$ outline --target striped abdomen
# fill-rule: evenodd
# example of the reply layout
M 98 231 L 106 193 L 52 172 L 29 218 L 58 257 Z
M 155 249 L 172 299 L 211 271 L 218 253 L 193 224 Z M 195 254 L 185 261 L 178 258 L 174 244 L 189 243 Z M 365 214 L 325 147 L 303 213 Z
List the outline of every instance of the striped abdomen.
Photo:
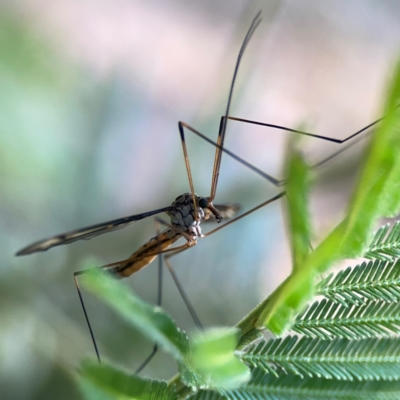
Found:
M 159 252 L 167 249 L 182 236 L 171 229 L 168 229 L 161 233 L 142 246 L 136 251 L 125 261 L 113 269 L 114 273 L 121 277 L 127 277 L 140 270 L 152 262 Z

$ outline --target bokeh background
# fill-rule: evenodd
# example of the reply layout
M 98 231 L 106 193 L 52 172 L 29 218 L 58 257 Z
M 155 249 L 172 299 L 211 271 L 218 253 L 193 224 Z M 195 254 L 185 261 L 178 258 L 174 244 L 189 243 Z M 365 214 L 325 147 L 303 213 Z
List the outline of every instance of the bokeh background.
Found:
M 176 123 L 182 119 L 215 140 L 220 118 L 224 111 L 236 56 L 249 24 L 258 10 L 263 9 L 263 19 L 246 52 L 236 86 L 231 115 L 295 128 L 303 124 L 309 131 L 342 139 L 380 116 L 381 97 L 400 50 L 400 4 L 396 1 L 255 1 L 109 0 L 95 1 L 3 0 L 0 4 L 0 336 L 0 399 L 80 399 L 75 380 L 81 357 L 94 355 L 72 276 L 92 256 L 105 263 L 123 259 L 155 234 L 154 221 L 150 218 L 113 233 L 27 257 L 15 258 L 14 253 L 25 245 L 42 238 L 87 225 L 165 206 L 189 188 Z M 199 242 L 197 246 L 172 261 L 204 325 L 233 325 L 279 284 L 290 271 L 290 254 L 286 234 L 282 200 Z M 341 217 L 357 171 L 361 150 L 360 145 L 320 169 L 311 201 L 317 241 Z M 152 344 L 117 318 L 96 299 L 84 293 L 102 355 L 133 372 L 152 348 Z M 240 123 L 228 123 L 226 147 L 267 172 L 280 176 L 287 134 Z M 224 156 L 216 202 L 239 202 L 244 212 L 276 193 L 278 189 L 230 159 Z M 214 148 L 188 133 L 188 146 L 197 194 L 209 194 Z M 164 307 L 184 329 L 192 330 L 194 325 L 168 274 L 164 273 Z M 157 269 L 153 264 L 125 282 L 149 302 L 156 302 Z M 143 371 L 143 375 L 167 379 L 175 373 L 176 365 L 162 353 Z M 318 160 L 338 149 L 336 145 L 308 139 L 305 144 L 310 160 Z

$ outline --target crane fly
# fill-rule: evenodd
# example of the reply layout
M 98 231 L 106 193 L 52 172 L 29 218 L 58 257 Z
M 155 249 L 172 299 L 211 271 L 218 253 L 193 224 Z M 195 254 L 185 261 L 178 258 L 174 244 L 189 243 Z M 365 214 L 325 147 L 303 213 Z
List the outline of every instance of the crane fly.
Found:
M 379 122 L 382 118 L 377 120 L 356 132 L 341 140 L 288 128 L 278 125 L 249 120 L 230 116 L 229 114 L 235 81 L 243 54 L 254 32 L 261 22 L 260 11 L 253 20 L 246 34 L 238 55 L 230 88 L 226 110 L 221 119 L 216 143 L 189 125 L 183 122 L 178 123 L 185 164 L 190 188 L 190 192 L 181 194 L 168 206 L 142 213 L 101 223 L 50 237 L 36 242 L 18 251 L 17 256 L 46 251 L 51 248 L 84 239 L 88 240 L 100 235 L 124 228 L 137 221 L 165 212 L 170 218 L 170 224 L 158 218 L 157 221 L 168 227 L 137 250 L 128 259 L 101 266 L 119 277 L 127 277 L 139 271 L 153 261 L 158 255 L 169 253 L 164 258 L 175 282 L 196 324 L 202 326 L 177 277 L 168 259 L 172 256 L 196 245 L 197 239 L 206 237 L 245 217 L 259 209 L 283 197 L 286 193 L 282 191 L 241 215 L 234 217 L 240 208 L 237 204 L 214 205 L 214 201 L 217 191 L 220 167 L 223 152 L 276 186 L 283 186 L 286 182 L 266 173 L 224 147 L 224 143 L 228 120 L 262 126 L 307 136 L 339 144 L 351 141 L 337 151 L 312 166 L 319 167 L 360 141 L 365 136 L 358 136 Z M 211 144 L 216 148 L 209 196 L 199 196 L 195 193 L 185 139 L 185 129 L 191 132 Z M 77 276 L 86 271 L 78 271 L 74 273 L 75 282 L 99 362 L 100 356 L 78 284 Z M 204 234 L 201 230 L 201 223 L 210 220 L 220 222 L 225 218 L 231 218 L 231 220 Z M 139 369 L 143 368 L 154 354 L 157 347 L 155 346 L 152 353 Z M 181 238 L 187 240 L 183 245 L 172 247 Z M 159 295 L 158 304 L 162 303 Z
M 105 268 L 117 276 L 122 277 L 127 277 L 147 266 L 160 254 L 171 252 L 175 254 L 196 245 L 198 239 L 212 234 L 216 230 L 208 232 L 205 236 L 201 231 L 201 222 L 214 218 L 219 223 L 225 217 L 233 216 L 240 209 L 236 204 L 217 205 L 213 204 L 216 194 L 224 140 L 232 95 L 236 76 L 242 55 L 251 37 L 261 21 L 260 11 L 253 20 L 242 45 L 236 65 L 234 76 L 231 85 L 225 116 L 220 127 L 216 147 L 210 194 L 209 196 L 199 196 L 195 193 L 188 154 L 185 139 L 185 128 L 192 130 L 187 124 L 179 121 L 179 130 L 187 174 L 190 188 L 190 192 L 181 194 L 168 206 L 147 212 L 113 220 L 53 236 L 36 242 L 18 251 L 17 256 L 46 251 L 54 247 L 72 243 L 79 240 L 88 240 L 100 235 L 124 228 L 133 223 L 142 219 L 165 212 L 170 218 L 170 224 L 158 219 L 168 228 L 143 245 L 128 258 L 124 260 L 106 265 L 100 268 Z M 100 360 L 100 356 L 78 284 L 77 276 L 85 271 L 74 272 L 75 282 L 98 359 Z M 174 279 L 197 325 L 201 325 L 180 284 L 175 275 L 173 274 Z M 173 247 L 173 244 L 183 237 L 187 241 L 182 245 Z M 167 263 L 172 274 L 172 267 Z

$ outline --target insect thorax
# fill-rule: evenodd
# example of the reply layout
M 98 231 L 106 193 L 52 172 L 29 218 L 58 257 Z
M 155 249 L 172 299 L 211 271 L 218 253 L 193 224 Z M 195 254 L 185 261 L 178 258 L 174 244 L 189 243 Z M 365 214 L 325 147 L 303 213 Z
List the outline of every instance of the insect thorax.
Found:
M 208 210 L 203 210 L 199 205 L 199 200 L 202 198 L 196 195 L 195 194 L 195 198 L 197 207 L 197 215 L 198 217 L 196 221 L 195 214 L 195 208 L 193 202 L 192 193 L 184 193 L 176 198 L 171 205 L 173 209 L 166 213 L 171 217 L 171 224 L 184 231 L 194 236 L 202 237 L 200 225 L 201 221 L 208 219 L 209 215 Z

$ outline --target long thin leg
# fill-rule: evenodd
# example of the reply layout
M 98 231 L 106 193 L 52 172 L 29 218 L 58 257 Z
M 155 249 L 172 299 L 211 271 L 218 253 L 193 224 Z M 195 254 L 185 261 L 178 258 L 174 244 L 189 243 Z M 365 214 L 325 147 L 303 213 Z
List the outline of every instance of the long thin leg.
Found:
M 188 249 L 181 249 L 169 254 L 164 257 L 165 262 L 178 289 L 194 322 L 199 329 L 203 329 L 201 322 L 182 285 L 172 265 L 168 259 Z M 224 228 L 230 224 L 235 222 L 243 218 L 257 210 L 277 200 L 285 195 L 285 192 L 282 192 L 277 195 L 271 198 L 241 215 L 233 219 L 228 222 L 221 225 L 209 232 L 204 235 L 205 237 L 211 235 L 219 230 Z
M 158 257 L 158 277 L 157 298 L 157 306 L 161 307 L 162 301 L 162 257 L 160 254 Z M 158 345 L 154 344 L 152 351 L 149 355 L 142 363 L 137 369 L 134 374 L 139 374 L 148 364 L 153 358 L 157 352 L 158 350 Z M 156 222 L 157 224 L 157 235 L 159 235 L 160 231 L 158 222 Z
M 216 147 L 216 151 L 212 176 L 211 189 L 209 201 L 212 203 L 215 198 L 217 188 L 222 156 L 223 151 L 224 152 L 232 156 L 233 153 L 227 151 L 224 147 L 224 142 L 227 126 L 228 119 L 280 129 L 333 142 L 338 143 L 343 143 L 355 137 L 379 122 L 382 118 L 372 123 L 360 130 L 350 135 L 342 141 L 334 138 L 323 136 L 295 130 L 277 125 L 263 123 L 229 116 L 230 107 L 232 99 L 234 87 L 241 60 L 248 43 L 261 21 L 260 15 L 260 11 L 254 18 L 242 44 L 235 67 L 230 89 L 228 99 L 225 115 L 221 119 L 217 141 L 216 143 L 212 142 Z M 280 186 L 285 182 L 274 178 L 253 167 L 249 167 L 275 185 Z M 200 134 L 183 122 L 179 122 L 179 128 L 181 135 L 181 139 L 183 136 L 183 126 L 191 130 L 196 134 Z M 238 158 L 233 157 L 238 161 L 248 166 L 244 161 Z M 205 137 L 202 134 L 203 140 Z
M 211 144 L 216 147 L 218 147 L 225 153 L 248 168 L 264 178 L 276 186 L 280 186 L 284 184 L 284 181 L 279 180 L 266 173 L 254 166 L 224 147 L 218 146 L 218 144 L 187 124 L 180 121 L 178 124 L 180 129 L 186 128 L 190 131 L 203 139 L 207 142 Z
M 312 165 L 312 168 L 317 168 L 323 165 L 331 160 L 340 154 L 344 152 L 358 143 L 367 137 L 366 136 L 373 132 L 368 132 L 367 135 L 357 137 L 350 143 L 344 146 L 341 146 L 340 150 L 339 150 L 335 152 L 323 159 Z
M 233 219 L 204 234 L 205 237 L 209 236 L 216 232 L 237 221 L 245 217 L 259 209 L 273 202 L 287 194 L 283 191 L 278 194 L 246 212 Z M 329 161 L 336 156 L 354 145 L 365 137 L 358 137 L 350 143 L 342 148 L 338 151 L 334 153 L 313 165 L 312 168 L 317 168 Z M 384 118 L 380 118 L 362 129 L 344 139 L 337 143 L 343 143 L 361 133 L 380 122 Z M 223 148 L 222 151 L 226 152 L 232 157 L 256 172 L 260 171 L 263 175 L 264 173 L 245 161 L 241 159 L 232 153 L 228 150 Z M 187 126 L 191 131 L 203 137 L 203 135 L 192 128 Z M 312 135 L 300 131 L 290 130 L 291 132 L 303 134 Z M 278 181 L 272 178 L 279 183 L 275 186 L 280 186 L 286 181 Z M 204 138 L 210 143 L 217 145 L 205 137 Z M 318 137 L 322 139 L 327 139 L 324 137 Z M 280 127 L 288 130 L 289 128 Z
M 263 126 L 294 133 L 312 137 L 340 144 L 344 143 L 348 141 L 377 124 L 385 117 L 380 118 L 354 133 L 351 134 L 344 139 L 340 139 L 319 135 L 297 130 L 278 125 L 266 123 L 229 116 L 227 118 L 231 120 L 241 122 Z M 224 120 L 227 116 L 222 116 L 221 119 Z
M 179 292 L 195 324 L 199 329 L 203 329 L 203 327 L 198 316 L 185 291 L 182 285 L 169 260 L 172 257 L 188 249 L 189 247 L 175 251 L 171 254 L 164 256 L 164 260 Z M 162 299 L 162 257 L 160 254 L 158 257 L 158 290 L 157 305 L 161 307 Z M 135 372 L 135 374 L 140 373 L 145 367 L 150 362 L 157 352 L 159 347 L 155 344 L 152 351 L 149 355 Z
M 156 354 L 158 350 L 158 346 L 159 345 L 155 344 L 150 354 L 149 355 L 140 366 L 136 369 L 135 374 L 136 375 L 140 373 L 148 364 L 153 358 Z
M 99 364 L 101 364 L 101 359 L 96 340 L 90 322 L 86 309 L 83 299 L 79 284 L 77 279 L 77 275 L 84 273 L 84 271 L 78 271 L 74 273 L 74 280 L 76 288 L 77 288 L 78 294 L 80 301 L 85 317 L 89 330 L 90 334 L 94 347 L 95 351 Z
M 198 316 L 185 291 L 182 285 L 169 260 L 169 258 L 178 254 L 186 250 L 187 249 L 182 249 L 184 250 L 179 250 L 171 254 L 164 257 L 165 262 L 177 288 L 181 296 L 184 301 L 187 308 L 195 324 L 198 328 L 203 329 L 203 327 Z
M 156 253 L 149 253 L 135 259 L 135 262 L 153 255 L 159 255 L 159 280 L 158 289 L 157 304 L 161 306 L 162 296 L 162 259 L 160 255 L 170 252 L 178 252 L 186 250 L 188 248 L 193 246 L 196 243 L 187 241 L 185 244 L 161 251 L 161 250 Z M 82 293 L 80 289 L 79 283 L 77 277 L 91 270 L 91 269 L 82 270 L 74 272 L 74 279 L 75 285 L 77 289 L 80 301 L 88 327 L 95 351 L 99 363 L 101 363 L 101 359 L 100 354 L 96 340 L 94 334 L 83 299 Z M 138 368 L 137 372 L 143 369 L 155 354 L 157 350 L 157 346 L 155 345 L 152 352 L 142 365 Z M 95 268 L 99 268 L 106 269 L 111 268 L 125 262 L 130 261 L 130 259 L 126 259 L 118 262 L 112 263 L 102 266 Z M 157 223 L 162 223 L 170 226 L 169 224 L 160 219 L 156 219 Z
M 210 231 L 204 234 L 205 237 L 209 236 L 231 224 L 236 222 L 261 208 L 262 208 L 271 203 L 281 198 L 286 195 L 286 191 L 283 191 L 274 196 L 262 203 L 257 206 L 238 216 Z
M 218 134 L 216 150 L 213 170 L 211 188 L 209 201 L 211 202 L 215 199 L 217 187 L 220 168 L 222 156 L 222 150 L 224 145 L 224 141 L 227 125 L 227 118 L 229 115 L 230 107 L 232 99 L 234 87 L 237 75 L 240 65 L 242 57 L 249 42 L 253 34 L 259 25 L 261 21 L 261 11 L 259 11 L 253 20 L 242 44 L 236 63 L 228 97 L 227 108 L 226 107 L 225 118 L 220 125 L 219 134 Z
M 377 120 L 356 132 L 341 140 L 330 137 L 322 136 L 296 130 L 277 125 L 267 124 L 254 121 L 240 119 L 232 117 L 228 117 L 229 119 L 238 120 L 248 123 L 252 123 L 269 127 L 277 128 L 278 129 L 288 131 L 293 133 L 305 135 L 339 144 L 344 143 L 353 138 L 355 139 L 350 143 L 343 147 L 338 151 L 321 160 L 313 166 L 317 167 L 325 163 L 356 144 L 366 136 L 354 138 L 358 135 L 366 131 L 371 127 L 379 123 L 384 117 Z M 228 149 L 220 146 L 215 142 L 189 125 L 183 122 L 179 122 L 180 129 L 187 129 L 215 147 L 219 147 L 221 151 L 225 153 L 237 161 L 262 177 L 274 185 L 278 187 L 285 185 L 287 180 L 283 179 L 278 179 L 268 174 L 251 164 Z M 222 117 L 223 120 L 226 117 Z
M 259 11 L 253 20 L 242 44 L 236 63 L 233 76 L 231 83 L 225 115 L 225 117 L 221 122 L 217 141 L 212 178 L 209 202 L 212 203 L 215 198 L 221 162 L 222 156 L 222 152 L 226 130 L 229 112 L 235 83 L 241 60 L 248 43 L 261 21 L 260 14 L 261 16 L 261 11 Z M 178 124 L 184 156 L 187 173 L 194 206 L 195 216 L 196 220 L 198 218 L 197 207 L 193 182 L 184 134 L 183 123 L 179 122 Z
M 371 123 L 354 133 L 350 135 L 343 139 L 338 139 L 330 137 L 318 135 L 293 129 L 278 125 L 264 123 L 232 117 L 227 118 L 237 121 L 270 127 L 276 129 L 286 131 L 332 142 L 338 144 L 342 144 L 352 139 L 352 142 L 344 146 L 341 146 L 340 150 L 335 152 L 323 159 L 312 165 L 312 168 L 317 168 L 344 152 L 366 138 L 370 134 L 374 131 L 366 132 L 368 130 L 372 127 L 376 125 L 384 119 L 384 116 Z M 280 186 L 286 182 L 282 179 L 277 186 Z M 365 136 L 357 136 L 365 132 Z M 234 154 L 228 154 L 236 159 Z M 223 115 L 221 119 L 225 118 Z M 241 162 L 240 160 L 237 161 Z
M 195 194 L 193 181 L 190 166 L 186 143 L 184 135 L 184 132 L 180 125 L 179 126 L 180 135 L 181 139 L 181 143 L 183 151 L 186 169 L 190 187 L 194 209 L 195 218 L 198 219 L 197 205 L 195 199 Z
M 252 170 L 276 186 L 283 186 L 287 181 L 278 179 L 266 173 L 247 162 L 224 147 L 224 142 L 228 119 L 232 120 L 242 122 L 264 126 L 304 135 L 340 144 L 344 143 L 370 128 L 382 120 L 382 118 L 372 123 L 342 140 L 334 138 L 296 130 L 278 125 L 271 124 L 239 118 L 229 116 L 230 107 L 232 99 L 234 87 L 241 60 L 247 46 L 253 34 L 261 21 L 261 11 L 254 18 L 242 44 L 236 63 L 233 76 L 231 83 L 225 115 L 221 117 L 217 143 L 211 140 L 184 122 L 179 121 L 178 124 L 190 186 L 193 198 L 196 219 L 197 217 L 197 205 L 195 201 L 194 188 L 187 151 L 184 133 L 184 128 L 186 128 L 200 137 L 209 143 L 213 144 L 216 148 L 212 177 L 210 197 L 208 199 L 211 204 L 215 199 L 222 157 L 223 152 L 234 158 L 236 160 Z M 339 153 L 328 157 L 327 159 L 321 161 L 317 164 L 321 165 Z
M 175 284 L 179 291 L 181 296 L 184 301 L 193 320 L 198 328 L 203 329 L 202 325 L 193 306 L 192 305 L 181 283 L 170 262 L 169 263 L 169 258 L 170 258 L 184 251 L 193 246 L 196 242 L 191 243 L 187 242 L 185 247 L 181 246 L 183 248 L 175 247 L 172 252 L 164 256 L 164 260 L 173 279 Z M 174 227 L 160 218 L 156 218 L 157 222 L 167 226 L 174 229 L 179 229 Z

